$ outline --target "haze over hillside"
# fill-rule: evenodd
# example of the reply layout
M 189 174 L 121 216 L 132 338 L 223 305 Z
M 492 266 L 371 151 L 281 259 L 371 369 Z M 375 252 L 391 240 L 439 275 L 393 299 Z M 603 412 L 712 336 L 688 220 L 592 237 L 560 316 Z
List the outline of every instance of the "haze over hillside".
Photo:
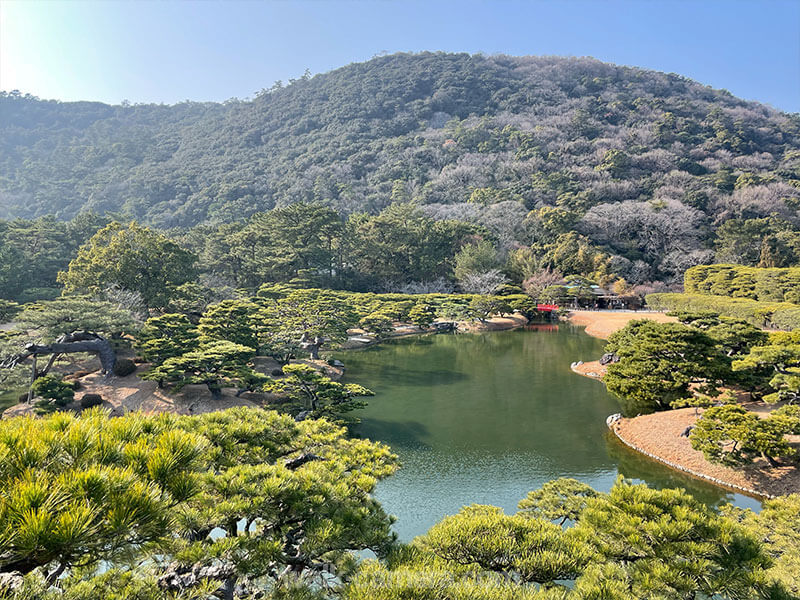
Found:
M 778 218 L 781 228 L 797 229 L 800 195 L 800 119 L 675 75 L 607 64 L 588 58 L 524 57 L 423 53 L 385 56 L 264 90 L 251 101 L 120 106 L 86 102 L 63 103 L 10 94 L 0 96 L 0 218 L 33 217 L 50 213 L 67 219 L 82 211 L 110 213 L 166 228 L 239 221 L 254 213 L 300 201 L 321 201 L 346 214 L 361 211 L 376 213 L 395 201 L 415 201 L 431 216 L 494 224 L 501 245 L 528 244 L 547 232 L 579 231 L 611 252 L 647 262 L 673 261 L 659 268 L 668 274 L 709 258 L 717 227 L 730 219 Z

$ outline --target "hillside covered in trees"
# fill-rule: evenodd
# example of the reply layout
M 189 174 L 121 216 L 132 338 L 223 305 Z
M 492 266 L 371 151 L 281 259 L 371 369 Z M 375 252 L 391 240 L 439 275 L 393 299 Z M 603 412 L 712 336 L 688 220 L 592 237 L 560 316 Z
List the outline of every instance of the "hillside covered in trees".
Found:
M 678 281 L 685 268 L 717 260 L 777 268 L 800 263 L 800 118 L 701 85 L 679 76 L 608 64 L 586 58 L 524 57 L 423 53 L 386 56 L 262 90 L 251 101 L 233 99 L 223 104 L 187 102 L 172 106 L 48 102 L 13 92 L 0 97 L 0 219 L 29 218 L 50 214 L 65 220 L 83 212 L 110 214 L 160 228 L 186 228 L 203 224 L 200 238 L 224 223 L 241 223 L 255 214 L 299 202 L 327 204 L 343 216 L 379 213 L 395 202 L 412 202 L 434 221 L 464 222 L 483 228 L 508 269 L 523 279 L 547 268 L 594 277 L 610 272 L 634 285 L 652 281 Z

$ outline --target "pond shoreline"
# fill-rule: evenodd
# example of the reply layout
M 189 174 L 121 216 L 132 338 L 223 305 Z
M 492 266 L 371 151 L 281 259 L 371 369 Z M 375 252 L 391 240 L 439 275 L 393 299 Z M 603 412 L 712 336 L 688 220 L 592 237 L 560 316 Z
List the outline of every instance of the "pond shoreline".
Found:
M 622 443 L 639 453 L 679 471 L 710 482 L 721 487 L 762 499 L 767 499 L 798 492 L 800 488 L 800 471 L 792 466 L 770 467 L 764 460 L 758 459 L 752 464 L 739 468 L 733 468 L 709 462 L 700 451 L 694 450 L 689 439 L 681 434 L 698 419 L 693 408 L 685 408 L 628 418 L 619 418 L 609 424 L 609 429 Z
M 482 322 L 464 321 L 455 321 L 455 328 L 451 331 L 463 333 L 482 333 L 494 331 L 502 331 L 515 329 L 523 327 L 532 322 L 518 312 L 504 317 L 492 317 Z M 364 334 L 355 334 L 337 349 L 342 350 L 356 350 L 373 346 L 388 341 L 399 338 L 417 335 L 431 335 L 443 332 L 434 327 L 423 329 L 403 322 L 391 333 L 383 338 L 374 337 L 366 341 L 358 341 L 367 339 Z
M 717 486 L 750 496 L 760 500 L 776 498 L 776 495 L 765 493 L 752 488 L 735 484 L 684 466 L 676 462 L 671 461 L 657 454 L 648 451 L 628 440 L 621 430 L 623 428 L 619 421 L 629 421 L 632 419 L 620 419 L 609 424 L 609 430 L 619 442 L 628 448 L 638 453 L 656 461 L 670 468 L 711 483 Z
M 740 469 L 735 469 L 711 463 L 700 452 L 693 449 L 689 439 L 680 435 L 698 419 L 693 408 L 659 412 L 630 418 L 621 417 L 608 423 L 610 430 L 619 442 L 638 453 L 678 471 L 712 483 L 717 486 L 760 499 L 767 499 L 800 491 L 800 470 L 790 466 L 774 468 L 769 467 L 761 461 Z M 572 311 L 565 319 L 576 325 L 586 325 L 584 331 L 588 336 L 604 339 L 633 320 L 642 318 L 663 322 L 675 321 L 662 313 L 655 313 L 627 311 L 621 314 L 598 311 Z M 579 375 L 601 381 L 607 368 L 596 361 L 573 362 L 570 370 Z

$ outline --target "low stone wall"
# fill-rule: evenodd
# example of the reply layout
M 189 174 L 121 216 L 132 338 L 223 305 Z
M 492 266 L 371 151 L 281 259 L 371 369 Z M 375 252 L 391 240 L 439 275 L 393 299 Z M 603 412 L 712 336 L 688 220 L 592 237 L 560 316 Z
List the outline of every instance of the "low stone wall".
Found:
M 768 499 L 775 498 L 776 496 L 758 491 L 754 489 L 730 483 L 688 468 L 658 456 L 639 447 L 625 439 L 619 431 L 617 425 L 620 419 L 622 418 L 620 414 L 614 414 L 607 418 L 606 423 L 617 439 L 625 445 L 635 451 L 672 468 L 688 474 L 694 477 L 711 482 L 719 486 L 762 499 Z

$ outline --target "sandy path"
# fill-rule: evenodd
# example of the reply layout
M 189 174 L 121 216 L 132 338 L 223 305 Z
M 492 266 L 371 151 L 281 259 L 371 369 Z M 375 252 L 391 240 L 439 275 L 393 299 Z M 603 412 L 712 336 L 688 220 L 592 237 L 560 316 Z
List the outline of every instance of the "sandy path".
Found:
M 76 402 L 64 408 L 80 411 L 79 401 L 86 393 L 99 394 L 103 399 L 103 407 L 110 410 L 112 415 L 116 416 L 138 411 L 150 414 L 167 412 L 184 415 L 197 414 L 224 410 L 239 406 L 255 407 L 266 405 L 270 409 L 269 402 L 280 401 L 278 397 L 271 394 L 246 392 L 237 397 L 235 388 L 223 388 L 221 399 L 214 399 L 205 385 L 187 385 L 179 393 L 169 388 L 159 389 L 156 382 L 141 379 L 139 375 L 148 369 L 148 364 L 139 364 L 136 373 L 124 377 L 114 376 L 108 379 L 97 371 L 79 378 L 81 386 L 75 395 Z M 322 370 L 335 380 L 341 379 L 345 369 L 333 367 L 319 360 L 304 359 L 291 361 L 295 363 L 303 363 Z M 34 413 L 34 406 L 23 403 L 12 406 L 2 413 L 2 419 Z M 268 374 L 280 365 L 273 360 L 265 357 L 257 357 L 256 363 L 259 370 Z
M 601 311 L 573 310 L 568 315 L 568 320 L 575 325 L 586 325 L 585 331 L 588 335 L 606 340 L 613 333 L 623 328 L 629 321 L 640 319 L 647 319 L 659 322 L 677 322 L 676 318 L 670 317 L 663 313 L 655 312 L 620 311 Z
M 800 469 L 791 466 L 771 468 L 761 459 L 748 466 L 734 469 L 707 461 L 701 452 L 693 449 L 688 438 L 680 435 L 687 427 L 694 424 L 697 419 L 694 408 L 685 408 L 618 420 L 611 428 L 621 440 L 635 449 L 671 466 L 721 485 L 756 495 L 780 495 L 800 492 Z

